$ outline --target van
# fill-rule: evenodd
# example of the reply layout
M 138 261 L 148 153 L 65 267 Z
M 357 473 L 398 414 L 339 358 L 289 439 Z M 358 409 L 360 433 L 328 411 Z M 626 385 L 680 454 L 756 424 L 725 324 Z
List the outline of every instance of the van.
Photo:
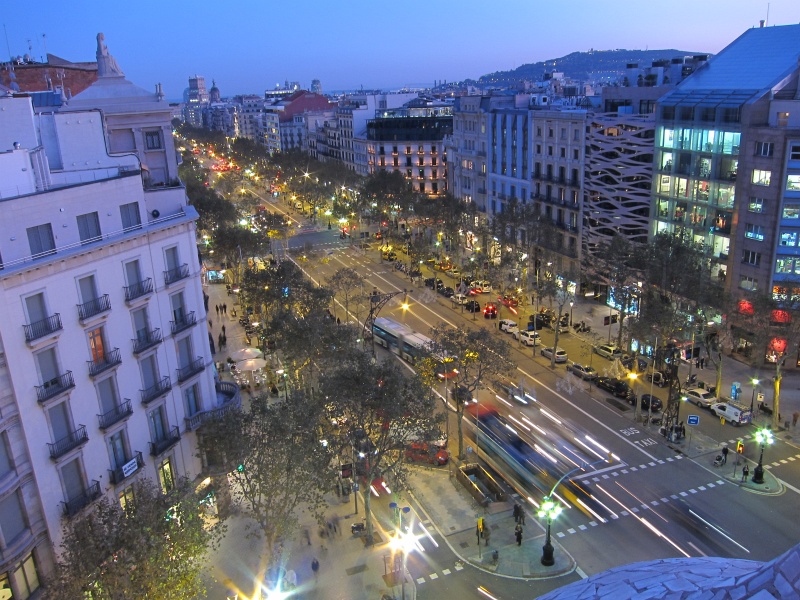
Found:
M 750 423 L 752 417 L 752 413 L 748 406 L 736 403 L 730 400 L 713 404 L 710 409 L 714 414 L 729 421 L 735 426 Z

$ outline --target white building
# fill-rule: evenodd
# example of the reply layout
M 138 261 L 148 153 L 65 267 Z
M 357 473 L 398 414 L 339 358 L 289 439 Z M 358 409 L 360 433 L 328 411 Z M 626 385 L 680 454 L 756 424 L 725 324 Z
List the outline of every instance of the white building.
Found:
M 28 598 L 39 587 L 61 545 L 62 525 L 104 494 L 128 501 L 132 482 L 138 477 L 154 478 L 167 491 L 181 475 L 194 479 L 201 471 L 195 432 L 207 415 L 239 403 L 237 387 L 217 384 L 205 325 L 206 315 L 195 236 L 196 211 L 187 204 L 184 188 L 178 181 L 173 145 L 169 130 L 170 106 L 157 94 L 149 94 L 127 82 L 98 35 L 98 81 L 61 110 L 35 111 L 32 96 L 0 97 L 0 257 L 0 303 L 5 317 L 0 322 L 0 550 L 0 597 Z

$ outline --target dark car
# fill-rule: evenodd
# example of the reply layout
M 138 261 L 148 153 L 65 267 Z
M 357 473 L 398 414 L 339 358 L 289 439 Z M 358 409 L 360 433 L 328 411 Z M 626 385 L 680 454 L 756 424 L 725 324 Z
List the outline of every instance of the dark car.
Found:
M 441 286 L 443 287 L 437 288 L 438 293 L 448 298 L 452 297 L 455 293 L 454 289 L 451 287 L 447 287 Z
M 644 411 L 650 410 L 652 412 L 659 412 L 662 408 L 663 405 L 660 399 L 650 394 L 643 394 L 641 397 L 641 409 Z
M 620 379 L 609 377 L 600 377 L 596 380 L 596 384 L 599 388 L 609 392 L 617 397 L 625 400 L 632 404 L 636 403 L 636 395 L 630 387 L 628 383 Z
M 412 268 L 412 269 L 408 271 L 408 275 L 413 278 L 421 276 L 421 270 L 418 268 Z
M 497 307 L 493 303 L 489 303 L 484 307 L 483 314 L 484 312 L 484 317 L 488 319 L 493 318 L 497 318 Z
M 383 258 L 389 262 L 395 261 L 397 257 L 396 253 L 394 251 L 391 251 L 383 253 Z
M 437 278 L 431 277 L 430 278 L 426 278 L 424 281 L 425 286 L 428 287 L 435 289 L 440 286 L 437 284 L 443 284 L 442 280 Z
M 472 313 L 480 312 L 481 308 L 480 303 L 475 300 L 469 300 L 464 306 L 465 310 Z
M 529 316 L 529 323 L 532 323 L 535 330 L 538 330 L 548 326 L 552 320 L 549 314 L 543 313 L 537 313 Z

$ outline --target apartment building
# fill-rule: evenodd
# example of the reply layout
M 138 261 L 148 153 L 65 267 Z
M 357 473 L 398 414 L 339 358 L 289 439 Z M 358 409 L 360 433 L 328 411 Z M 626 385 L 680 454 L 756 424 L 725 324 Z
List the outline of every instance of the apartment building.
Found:
M 0 243 L 3 319 L 0 323 L 0 468 L 0 590 L 17 599 L 35 594 L 61 546 L 62 526 L 104 495 L 124 503 L 130 499 L 132 481 L 140 477 L 152 478 L 167 492 L 182 475 L 193 479 L 201 472 L 195 433 L 209 415 L 239 404 L 238 388 L 216 381 L 205 323 L 206 315 L 195 236 L 196 211 L 187 204 L 184 188 L 179 182 L 169 124 L 170 108 L 160 93 L 148 93 L 127 81 L 100 41 L 98 45 L 98 80 L 64 107 L 34 94 L 0 97 L 0 129 L 7 134 L 0 148 Z

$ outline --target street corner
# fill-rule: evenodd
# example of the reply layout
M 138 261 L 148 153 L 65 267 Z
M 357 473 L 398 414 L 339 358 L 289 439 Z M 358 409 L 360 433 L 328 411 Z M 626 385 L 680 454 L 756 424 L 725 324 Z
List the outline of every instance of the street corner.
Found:
M 753 481 L 753 474 L 754 468 L 750 465 L 750 471 L 745 479 L 742 475 L 742 466 L 738 466 L 735 472 L 731 473 L 729 469 L 724 478 L 727 482 L 738 486 L 745 491 L 761 495 L 774 496 L 782 495 L 786 490 L 785 486 L 765 468 L 763 474 L 763 483 L 757 483 Z
M 543 550 L 545 536 L 541 535 L 524 541 L 521 545 L 511 544 L 500 546 L 489 545 L 479 548 L 475 545 L 471 545 L 468 550 L 462 550 L 462 558 L 471 565 L 486 572 L 506 577 L 520 579 L 547 579 L 568 575 L 576 570 L 577 564 L 570 554 L 557 542 L 553 541 L 554 551 L 554 564 L 547 566 L 542 564 Z

